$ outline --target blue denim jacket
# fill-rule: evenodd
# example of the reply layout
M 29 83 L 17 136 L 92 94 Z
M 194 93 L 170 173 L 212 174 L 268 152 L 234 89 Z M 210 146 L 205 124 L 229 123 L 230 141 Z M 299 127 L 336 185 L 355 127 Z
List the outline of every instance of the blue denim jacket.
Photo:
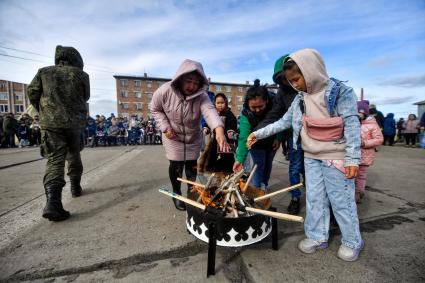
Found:
M 325 92 L 325 102 L 330 116 L 341 116 L 344 121 L 344 137 L 336 141 L 337 143 L 346 142 L 345 166 L 352 165 L 357 165 L 360 163 L 361 155 L 360 144 L 361 146 L 360 124 L 357 111 L 357 98 L 352 88 L 347 86 L 337 79 L 331 78 L 328 81 L 327 88 Z M 300 101 L 303 101 L 305 93 L 300 91 L 293 101 L 290 107 L 283 117 L 274 123 L 267 126 L 255 132 L 257 139 L 262 139 L 292 127 L 293 131 L 293 145 L 295 149 L 302 125 L 302 113 L 300 107 Z

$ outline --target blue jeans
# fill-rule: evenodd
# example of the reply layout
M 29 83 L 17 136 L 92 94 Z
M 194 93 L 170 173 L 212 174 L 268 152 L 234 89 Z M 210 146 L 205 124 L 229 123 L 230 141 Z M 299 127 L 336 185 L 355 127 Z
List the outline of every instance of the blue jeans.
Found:
M 293 141 L 292 136 L 291 136 L 288 141 L 289 153 L 289 170 L 288 170 L 290 185 L 295 185 L 300 183 L 301 181 L 301 174 L 304 174 L 304 153 L 302 149 L 301 144 L 297 144 L 297 149 L 293 149 Z M 301 196 L 301 192 L 298 188 L 291 191 L 290 192 L 292 196 L 292 198 L 300 198 Z
M 270 179 L 270 175 L 272 170 L 272 164 L 276 151 L 272 150 L 252 149 L 251 148 L 250 153 L 253 163 L 257 165 L 257 168 L 252 180 L 252 185 L 259 188 L 263 187 L 267 188 L 269 179 Z
M 305 233 L 308 238 L 321 242 L 328 242 L 329 231 L 330 213 L 329 206 L 331 206 L 342 235 L 342 243 L 349 248 L 360 248 L 362 240 L 359 227 L 359 223 L 355 198 L 355 186 L 354 179 L 347 179 L 344 174 L 333 166 L 327 166 L 326 161 L 307 158 L 304 159 L 306 176 L 306 206 Z

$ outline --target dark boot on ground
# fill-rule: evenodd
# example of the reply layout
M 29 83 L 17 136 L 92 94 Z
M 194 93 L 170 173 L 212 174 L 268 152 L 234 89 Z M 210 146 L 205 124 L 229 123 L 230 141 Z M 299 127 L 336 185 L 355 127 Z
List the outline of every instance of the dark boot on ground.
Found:
M 81 179 L 81 175 L 80 177 L 70 177 L 71 187 L 71 193 L 73 198 L 78 197 L 82 195 L 82 189 L 80 183 Z
M 43 210 L 43 214 L 41 215 L 51 221 L 62 221 L 67 219 L 70 215 L 70 213 L 63 208 L 61 200 L 62 191 L 62 187 L 56 186 L 52 186 L 45 189 L 47 201 L 45 208 Z
M 300 211 L 300 199 L 298 198 L 293 198 L 290 203 L 287 209 L 288 213 L 292 215 L 298 215 Z
M 175 206 L 177 210 L 184 211 L 186 210 L 186 206 L 185 203 L 177 199 L 174 198 L 172 199 Z M 181 196 L 181 190 L 177 190 L 173 189 L 173 192 Z

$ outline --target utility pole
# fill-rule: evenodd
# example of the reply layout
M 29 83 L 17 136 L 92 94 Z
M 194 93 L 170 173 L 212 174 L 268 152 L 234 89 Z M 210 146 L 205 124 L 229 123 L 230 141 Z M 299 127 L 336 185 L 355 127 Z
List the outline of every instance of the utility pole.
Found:
M 364 92 L 362 87 L 361 90 L 360 100 L 364 100 Z

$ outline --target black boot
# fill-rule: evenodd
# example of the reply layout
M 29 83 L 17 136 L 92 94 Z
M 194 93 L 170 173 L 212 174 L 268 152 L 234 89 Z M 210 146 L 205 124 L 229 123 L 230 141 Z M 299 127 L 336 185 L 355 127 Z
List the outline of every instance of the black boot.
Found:
M 175 198 L 172 199 L 175 206 L 177 210 L 184 211 L 186 210 L 186 206 L 185 203 Z M 181 196 L 181 191 L 180 189 L 178 190 L 173 189 L 173 192 Z
M 77 177 L 70 177 L 71 187 L 71 193 L 73 198 L 78 197 L 82 195 L 82 189 L 80 184 L 81 178 L 81 176 Z
M 300 199 L 298 198 L 293 198 L 290 203 L 287 209 L 288 213 L 292 215 L 298 215 L 300 211 Z
M 52 186 L 45 189 L 47 201 L 45 208 L 43 210 L 43 214 L 41 215 L 51 221 L 60 221 L 65 220 L 70 217 L 70 213 L 63 208 L 61 200 L 62 188 L 63 187 L 56 186 Z

